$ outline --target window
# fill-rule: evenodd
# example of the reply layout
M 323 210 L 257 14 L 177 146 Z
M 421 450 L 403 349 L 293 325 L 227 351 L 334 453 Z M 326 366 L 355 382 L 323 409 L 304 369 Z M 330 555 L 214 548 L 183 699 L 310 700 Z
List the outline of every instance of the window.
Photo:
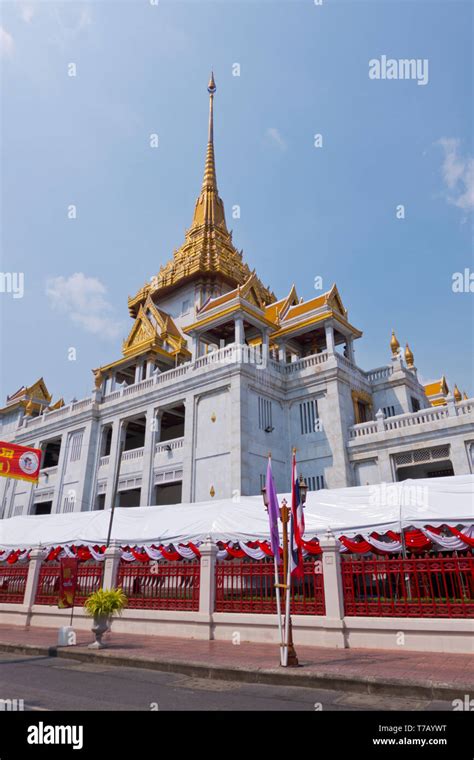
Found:
M 187 300 L 184 300 L 182 303 L 181 315 L 185 315 L 189 312 L 190 308 L 190 302 L 187 298 Z
M 70 443 L 70 461 L 76 461 L 80 460 L 81 456 L 81 452 L 83 437 L 83 430 L 72 435 L 71 434 Z
M 392 404 L 392 406 L 383 407 L 382 411 L 383 411 L 385 418 L 395 416 L 395 408 Z
M 258 397 L 258 415 L 259 429 L 269 432 L 273 429 L 272 420 L 272 402 L 268 399 L 262 397 Z
M 74 511 L 76 499 L 75 494 L 70 494 L 67 496 L 65 496 L 63 503 L 63 512 L 66 513 L 72 512 Z
M 420 404 L 419 400 L 415 397 L 411 397 L 411 400 L 412 412 L 415 413 L 419 411 L 421 407 Z
M 318 407 L 316 399 L 311 401 L 303 402 L 299 404 L 301 434 L 306 435 L 315 432 L 317 429 L 317 422 L 319 422 Z
M 47 468 L 54 467 L 58 465 L 61 446 L 61 437 L 57 438 L 44 443 L 44 453 L 42 465 L 42 469 Z
M 42 515 L 51 514 L 52 506 L 52 501 L 36 503 L 33 506 L 33 515 Z
M 308 490 L 311 491 L 321 490 L 321 489 L 325 488 L 324 479 L 324 475 L 319 475 L 317 476 L 310 476 L 305 479 L 308 486 Z
M 358 401 L 356 403 L 358 423 L 363 423 L 368 421 L 368 407 L 364 402 Z

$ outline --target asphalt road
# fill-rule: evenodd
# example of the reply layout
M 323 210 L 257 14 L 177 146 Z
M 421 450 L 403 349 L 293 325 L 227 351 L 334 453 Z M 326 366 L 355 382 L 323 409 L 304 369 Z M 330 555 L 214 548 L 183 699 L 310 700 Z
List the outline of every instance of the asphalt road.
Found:
M 24 710 L 137 710 L 141 711 L 156 710 L 164 711 L 187 710 L 220 711 L 242 710 L 299 711 L 329 710 L 333 711 L 398 710 L 453 710 L 450 702 L 432 701 L 396 697 L 350 693 L 340 691 L 243 683 L 189 677 L 184 675 L 140 669 L 82 663 L 74 660 L 1 653 L 0 658 L 0 699 L 24 699 Z

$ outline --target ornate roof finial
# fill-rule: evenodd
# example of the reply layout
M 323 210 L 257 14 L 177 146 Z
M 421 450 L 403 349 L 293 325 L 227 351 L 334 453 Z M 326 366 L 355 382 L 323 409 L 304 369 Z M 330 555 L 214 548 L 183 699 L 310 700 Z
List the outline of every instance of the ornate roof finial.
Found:
M 468 400 L 468 397 L 465 391 L 463 393 L 463 400 Z
M 34 409 L 34 405 L 32 399 L 30 398 L 25 408 L 25 416 L 29 416 L 28 417 L 32 416 Z
M 216 87 L 213 74 L 213 71 L 211 71 L 211 75 L 208 86 L 208 91 L 210 94 L 214 94 L 216 90 Z
M 414 363 L 414 356 L 410 348 L 409 347 L 408 343 L 406 343 L 405 354 L 405 360 L 408 367 L 413 367 Z
M 461 393 L 460 392 L 456 384 L 455 384 L 453 392 L 454 398 L 456 402 L 460 402 L 462 399 Z
M 213 121 L 213 100 L 216 89 L 213 73 L 212 71 L 208 86 L 209 98 L 209 114 L 208 137 L 208 142 L 204 176 L 202 190 L 210 189 L 215 191 L 217 195 L 217 185 L 215 165 L 214 146 Z
M 94 384 L 96 389 L 99 390 L 101 387 L 104 379 L 100 368 L 94 372 Z
M 398 339 L 396 337 L 394 330 L 392 330 L 392 336 L 390 341 L 390 345 L 391 351 L 393 356 L 397 356 L 399 352 L 400 346 Z

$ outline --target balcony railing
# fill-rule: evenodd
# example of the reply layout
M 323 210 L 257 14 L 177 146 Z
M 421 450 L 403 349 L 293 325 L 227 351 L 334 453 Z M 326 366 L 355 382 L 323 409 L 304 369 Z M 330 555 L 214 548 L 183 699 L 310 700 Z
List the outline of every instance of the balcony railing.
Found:
M 142 447 L 140 448 L 132 449 L 122 453 L 121 462 L 143 458 L 144 448 Z
M 160 442 L 155 445 L 155 453 L 168 452 L 183 448 L 184 444 L 184 437 L 173 439 L 164 442 Z
M 372 383 L 379 382 L 388 379 L 393 373 L 393 366 L 384 366 L 363 373 L 366 377 L 369 382 Z
M 455 404 L 450 410 L 448 406 L 430 407 L 413 413 L 407 413 L 378 420 L 354 425 L 349 428 L 349 436 L 351 440 L 379 433 L 385 433 L 388 431 L 409 429 L 434 422 L 463 417 L 474 412 L 474 399 L 469 399 Z

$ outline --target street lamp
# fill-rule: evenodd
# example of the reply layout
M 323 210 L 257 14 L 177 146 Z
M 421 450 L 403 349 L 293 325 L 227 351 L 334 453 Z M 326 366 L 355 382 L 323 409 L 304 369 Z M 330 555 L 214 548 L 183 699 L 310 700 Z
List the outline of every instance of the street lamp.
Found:
M 308 487 L 305 480 L 304 479 L 302 474 L 301 473 L 298 480 L 298 484 L 300 493 L 301 503 L 304 505 L 306 501 L 307 491 L 308 491 Z

